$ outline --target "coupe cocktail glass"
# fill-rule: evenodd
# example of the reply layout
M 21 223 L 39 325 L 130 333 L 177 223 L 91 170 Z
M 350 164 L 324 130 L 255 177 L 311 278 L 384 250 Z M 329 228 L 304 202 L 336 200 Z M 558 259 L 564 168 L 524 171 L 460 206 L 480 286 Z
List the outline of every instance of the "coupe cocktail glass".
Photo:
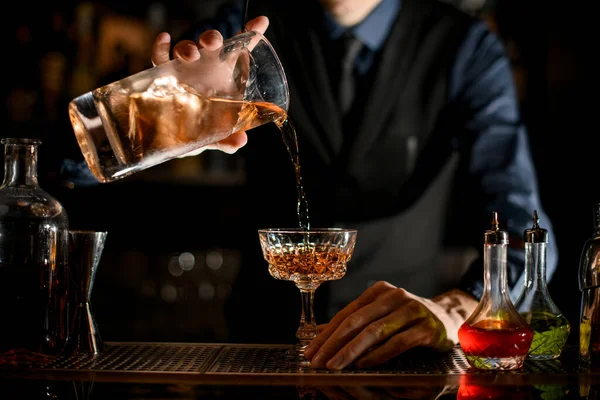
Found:
M 341 279 L 345 275 L 348 261 L 351 259 L 355 246 L 357 231 L 353 229 L 333 228 L 313 229 L 307 230 L 299 228 L 285 229 L 277 228 L 259 230 L 260 243 L 264 257 L 269 265 L 269 272 L 274 278 L 294 282 L 301 294 L 302 310 L 299 327 L 296 333 L 297 341 L 295 348 L 286 353 L 290 360 L 301 367 L 310 366 L 309 362 L 304 358 L 304 351 L 308 344 L 318 334 L 313 310 L 314 294 L 322 282 Z

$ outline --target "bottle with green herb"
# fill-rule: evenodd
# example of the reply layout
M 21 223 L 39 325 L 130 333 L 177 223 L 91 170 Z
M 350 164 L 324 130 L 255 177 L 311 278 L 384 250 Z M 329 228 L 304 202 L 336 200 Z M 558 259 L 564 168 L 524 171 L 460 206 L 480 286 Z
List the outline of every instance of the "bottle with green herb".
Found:
M 546 229 L 540 228 L 537 211 L 533 212 L 533 228 L 525 230 L 524 236 L 525 246 L 525 284 L 523 292 L 515 303 L 516 308 L 534 331 L 534 337 L 528 353 L 527 358 L 535 360 L 551 360 L 559 357 L 567 341 L 570 331 L 570 325 L 567 318 L 562 314 L 551 298 L 547 285 L 546 272 L 546 256 L 548 241 L 548 233 Z

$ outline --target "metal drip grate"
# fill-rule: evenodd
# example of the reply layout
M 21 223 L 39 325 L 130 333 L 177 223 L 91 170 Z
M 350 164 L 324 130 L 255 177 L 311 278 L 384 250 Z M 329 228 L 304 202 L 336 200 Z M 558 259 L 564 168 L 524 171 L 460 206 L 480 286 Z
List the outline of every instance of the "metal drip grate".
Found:
M 462 350 L 458 347 L 454 348 L 450 353 L 441 354 L 421 350 L 410 352 L 376 368 L 366 369 L 359 369 L 348 368 L 341 371 L 315 370 L 308 368 L 300 368 L 289 363 L 285 356 L 286 348 L 262 347 L 251 347 L 225 346 L 211 367 L 207 370 L 206 374 L 226 374 L 230 373 L 243 374 L 317 374 L 321 375 L 338 374 L 412 375 L 427 375 L 477 373 L 485 374 L 490 371 L 476 371 L 470 367 Z M 527 360 L 522 370 L 514 372 L 523 374 L 532 373 L 562 373 L 576 371 L 576 367 L 570 366 L 558 360 L 534 362 Z
M 212 360 L 214 354 L 219 350 L 220 346 L 188 344 L 144 343 L 135 344 L 115 343 L 107 346 L 104 352 L 98 356 L 81 355 L 58 359 L 43 366 L 42 369 L 66 369 L 89 370 L 127 371 L 152 372 L 198 372 L 208 361 Z
M 81 355 L 59 358 L 44 365 L 27 368 L 31 371 L 50 370 L 56 372 L 64 371 L 93 372 L 130 372 L 145 373 L 190 374 L 210 376 L 244 375 L 255 376 L 272 374 L 322 376 L 332 375 L 353 376 L 359 375 L 368 376 L 399 375 L 412 376 L 453 376 L 462 374 L 481 375 L 496 373 L 492 371 L 477 371 L 470 367 L 460 346 L 445 354 L 420 349 L 408 352 L 376 368 L 364 369 L 347 368 L 341 371 L 318 370 L 307 368 L 300 368 L 290 363 L 285 356 L 285 352 L 292 346 L 272 345 L 244 345 L 177 343 L 122 343 L 112 342 L 107 344 L 104 352 L 98 356 Z M 520 375 L 535 374 L 562 374 L 578 372 L 577 349 L 566 347 L 560 359 L 548 361 L 526 361 L 523 369 L 508 372 Z
M 417 357 L 407 355 L 396 359 L 377 368 L 357 370 L 359 369 L 348 368 L 341 371 L 317 370 L 306 368 L 300 368 L 290 363 L 285 356 L 286 348 L 252 347 L 225 347 L 215 362 L 207 372 L 220 374 L 235 373 L 249 374 L 253 373 L 266 374 L 294 374 L 298 373 L 309 374 L 425 374 L 445 374 L 466 372 L 469 367 L 462 351 L 456 349 L 442 356 L 438 355 L 434 356 L 422 353 Z

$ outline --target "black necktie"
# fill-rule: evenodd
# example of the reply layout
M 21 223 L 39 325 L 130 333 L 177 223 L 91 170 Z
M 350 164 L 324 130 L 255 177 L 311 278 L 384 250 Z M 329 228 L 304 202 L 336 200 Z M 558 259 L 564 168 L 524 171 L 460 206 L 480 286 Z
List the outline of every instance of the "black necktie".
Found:
M 341 65 L 338 100 L 341 113 L 345 115 L 348 111 L 354 99 L 355 91 L 354 66 L 356 58 L 363 46 L 359 39 L 350 34 L 343 36 L 342 43 L 343 48 L 342 51 Z

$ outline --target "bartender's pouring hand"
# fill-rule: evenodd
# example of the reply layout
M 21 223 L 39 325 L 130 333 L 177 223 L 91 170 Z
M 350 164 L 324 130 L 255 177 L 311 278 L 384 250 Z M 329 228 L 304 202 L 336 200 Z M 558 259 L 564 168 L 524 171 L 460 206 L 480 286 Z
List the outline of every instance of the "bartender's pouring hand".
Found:
M 201 34 L 198 41 L 198 45 L 192 41 L 188 40 L 183 40 L 177 43 L 173 48 L 173 56 L 176 58 L 181 58 L 187 61 L 194 61 L 200 58 L 200 48 L 205 49 L 209 51 L 219 49 L 223 44 L 223 38 L 220 32 L 216 30 L 207 30 Z M 206 150 L 219 150 L 228 154 L 233 154 L 247 143 L 247 137 L 246 132 L 236 132 L 219 142 L 202 148 L 191 153 L 187 153 L 184 157 L 196 155 Z M 156 66 L 170 61 L 170 54 L 171 38 L 170 34 L 166 32 L 162 32 L 155 38 L 152 48 L 151 60 L 154 66 Z M 269 24 L 268 19 L 264 16 L 259 16 L 247 22 L 246 29 L 256 31 L 264 34 Z
M 410 349 L 417 347 L 426 347 L 441 351 L 450 351 L 458 342 L 458 329 L 479 303 L 476 299 L 468 294 L 459 290 L 453 290 L 429 300 L 412 294 L 401 288 L 396 287 L 386 282 L 380 281 L 369 288 L 360 296 L 336 314 L 311 342 L 305 351 L 305 358 L 309 360 L 313 368 L 325 368 L 339 370 L 351 364 L 359 368 L 368 368 L 382 363 Z

